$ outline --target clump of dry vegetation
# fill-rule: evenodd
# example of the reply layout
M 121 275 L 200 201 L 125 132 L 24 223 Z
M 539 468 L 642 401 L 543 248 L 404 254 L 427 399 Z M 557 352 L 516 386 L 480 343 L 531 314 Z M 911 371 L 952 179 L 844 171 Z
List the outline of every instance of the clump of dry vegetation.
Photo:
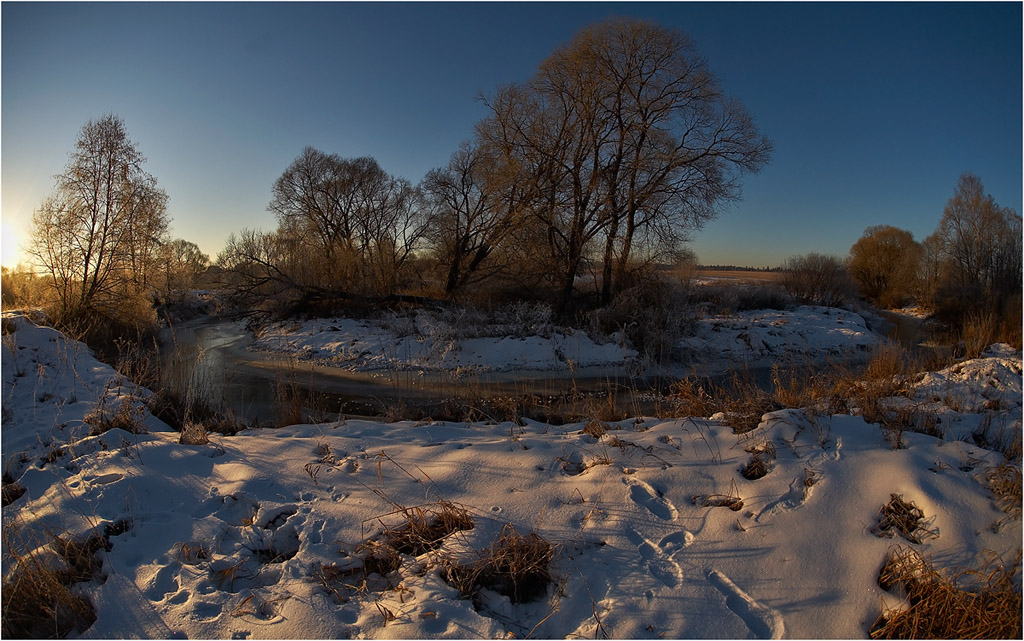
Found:
M 486 588 L 508 597 L 512 603 L 523 603 L 536 600 L 545 596 L 549 586 L 554 580 L 550 567 L 557 548 L 534 532 L 524 536 L 518 533 L 512 524 L 508 524 L 490 547 L 482 552 L 477 560 L 460 564 L 450 560 L 446 562 L 441 575 L 445 581 L 457 589 L 464 598 L 475 599 L 481 589 Z
M 143 434 L 148 432 L 143 423 L 144 409 L 140 406 L 136 406 L 131 399 L 122 399 L 116 411 L 111 411 L 102 400 L 93 412 L 84 417 L 84 423 L 91 426 L 89 436 L 98 436 L 112 429 L 120 429 L 133 434 Z
M 998 531 L 1006 521 L 1013 519 L 1020 519 L 1022 515 L 1022 473 L 1020 469 L 1012 464 L 1004 461 L 1000 465 L 988 468 L 985 473 L 984 480 L 992 495 L 996 507 L 1007 514 L 1007 516 L 993 524 L 993 529 Z
M 892 538 L 897 533 L 909 542 L 920 544 L 925 538 L 938 538 L 938 532 L 929 527 L 930 522 L 925 516 L 922 510 L 912 502 L 905 501 L 901 495 L 893 493 L 889 502 L 884 505 L 879 511 L 878 521 L 872 529 L 877 536 Z
M 455 532 L 473 529 L 474 523 L 472 515 L 465 509 L 443 500 L 434 504 L 400 509 L 403 519 L 402 524 L 396 527 L 385 527 L 381 537 L 383 543 L 402 554 L 417 556 L 438 548 L 445 537 Z
M 103 578 L 101 573 L 102 563 L 97 554 L 101 550 L 109 550 L 111 546 L 107 534 L 95 534 L 83 539 L 51 534 L 48 545 L 36 547 L 20 539 L 14 525 L 5 525 L 3 536 L 5 563 L 10 568 L 2 586 L 2 635 L 7 638 L 64 638 L 73 632 L 82 633 L 96 621 L 96 612 L 91 602 L 73 591 L 74 584 Z
M 748 480 L 756 480 L 762 478 L 768 474 L 771 469 L 772 462 L 776 457 L 776 451 L 774 443 L 766 438 L 765 438 L 747 446 L 745 450 L 751 457 L 750 461 L 741 468 L 741 475 Z
M 938 572 L 930 562 L 913 549 L 898 547 L 890 552 L 880 572 L 878 583 L 885 590 L 900 588 L 908 607 L 886 609 L 876 620 L 870 631 L 871 638 L 999 639 L 1022 638 L 1022 601 L 1020 592 L 1014 587 L 1013 577 L 1021 562 L 1020 553 L 1012 567 L 1004 567 L 995 556 L 978 570 L 962 570 L 947 578 Z M 966 589 L 967 584 L 975 589 Z
M 729 494 L 709 494 L 695 495 L 691 497 L 692 504 L 701 507 L 727 507 L 733 511 L 739 511 L 744 507 L 744 502 L 739 495 L 738 490 L 734 481 L 732 481 Z

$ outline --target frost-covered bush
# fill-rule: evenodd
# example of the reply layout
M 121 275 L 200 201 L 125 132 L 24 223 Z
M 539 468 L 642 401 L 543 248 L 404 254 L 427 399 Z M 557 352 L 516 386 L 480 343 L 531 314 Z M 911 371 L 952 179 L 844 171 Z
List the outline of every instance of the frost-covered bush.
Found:
M 697 317 L 696 308 L 690 305 L 685 291 L 680 284 L 656 280 L 651 280 L 622 291 L 609 306 L 591 313 L 591 332 L 600 335 L 611 335 L 617 332 L 623 333 L 633 348 L 646 357 L 660 362 L 673 358 L 676 354 L 680 339 L 695 332 Z

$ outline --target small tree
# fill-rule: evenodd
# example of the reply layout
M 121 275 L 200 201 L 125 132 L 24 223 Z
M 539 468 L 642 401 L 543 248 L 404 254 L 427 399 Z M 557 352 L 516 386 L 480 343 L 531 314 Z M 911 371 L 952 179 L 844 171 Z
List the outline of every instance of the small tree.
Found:
M 922 255 L 921 247 L 910 232 L 887 225 L 868 227 L 862 236 L 850 249 L 849 273 L 859 286 L 862 295 L 880 305 L 890 307 L 898 306 L 916 291 L 919 266 Z
M 157 251 L 165 239 L 168 222 L 166 211 L 167 194 L 157 187 L 156 179 L 142 169 L 144 159 L 129 139 L 123 122 L 118 116 L 109 115 L 85 125 L 80 133 L 66 170 L 56 177 L 56 189 L 34 214 L 31 253 L 45 271 L 57 299 L 59 316 L 95 312 L 123 318 L 131 302 L 147 292 L 154 269 Z
M 966 172 L 960 178 L 953 195 L 948 201 L 938 226 L 926 243 L 933 252 L 937 263 L 937 280 L 932 299 L 932 306 L 937 316 L 955 329 L 976 325 L 979 318 L 985 317 L 988 324 L 1000 328 L 995 333 L 1008 340 L 1019 344 L 1021 335 L 1022 229 L 1021 217 L 1012 209 L 999 206 L 991 195 L 986 195 L 980 178 Z
M 209 257 L 201 252 L 197 244 L 181 239 L 175 239 L 163 245 L 159 251 L 161 267 L 160 271 L 161 291 L 163 298 L 170 300 L 180 300 L 187 292 L 195 287 L 199 278 L 206 270 L 210 263 Z
M 852 290 L 852 285 L 842 260 L 835 256 L 813 253 L 788 258 L 783 265 L 782 285 L 797 301 L 806 304 L 814 304 L 832 307 L 841 306 L 847 301 Z

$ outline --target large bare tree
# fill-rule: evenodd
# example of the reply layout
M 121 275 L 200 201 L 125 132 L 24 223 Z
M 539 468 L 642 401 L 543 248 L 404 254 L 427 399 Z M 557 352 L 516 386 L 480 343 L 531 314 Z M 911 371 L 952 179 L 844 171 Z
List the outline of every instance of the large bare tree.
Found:
M 721 204 L 740 198 L 740 177 L 763 167 L 770 157 L 772 144 L 758 132 L 751 117 L 738 102 L 726 96 L 687 35 L 652 23 L 629 19 L 613 19 L 587 28 L 543 62 L 535 76 L 526 83 L 501 88 L 486 102 L 492 113 L 476 127 L 481 144 L 499 150 L 506 173 L 517 176 L 517 183 L 531 187 L 525 209 L 544 230 L 552 263 L 556 266 L 561 301 L 569 300 L 584 260 L 594 255 L 602 264 L 601 294 L 606 303 L 622 280 L 639 243 L 647 253 L 657 246 L 672 248 L 716 214 Z M 596 253 L 592 245 L 602 239 L 602 245 Z
M 303 279 L 293 272 L 294 281 L 317 287 L 394 293 L 400 285 L 400 276 L 422 232 L 415 190 L 407 180 L 389 175 L 372 157 L 348 159 L 307 147 L 274 183 L 269 209 L 277 215 L 279 225 L 278 232 L 304 248 Z
M 115 314 L 124 307 L 125 298 L 142 294 L 149 287 L 158 252 L 167 232 L 166 193 L 156 185 L 156 179 L 142 168 L 144 159 L 129 139 L 123 121 L 117 116 L 109 115 L 84 125 L 65 171 L 57 176 L 55 190 L 34 213 L 31 252 L 48 274 L 62 313 L 97 311 Z

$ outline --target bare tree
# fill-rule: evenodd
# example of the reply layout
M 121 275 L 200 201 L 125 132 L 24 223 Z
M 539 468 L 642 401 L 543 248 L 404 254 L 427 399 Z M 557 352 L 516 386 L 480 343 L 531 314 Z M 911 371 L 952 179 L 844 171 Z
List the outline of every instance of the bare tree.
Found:
M 471 282 L 494 252 L 508 239 L 516 224 L 514 204 L 516 200 L 514 186 L 505 184 L 501 176 L 494 173 L 496 166 L 485 157 L 483 150 L 469 142 L 464 142 L 452 155 L 447 166 L 430 171 L 421 183 L 427 205 L 427 222 L 425 236 L 438 260 L 446 267 L 444 290 L 446 296 L 450 296 Z
M 345 159 L 307 147 L 273 185 L 273 198 L 268 208 L 277 215 L 280 233 L 303 248 L 307 261 L 301 270 L 291 272 L 298 283 L 320 287 L 393 293 L 401 281 L 400 272 L 409 258 L 422 231 L 414 188 L 404 179 L 389 176 L 372 157 Z
M 141 294 L 148 288 L 158 249 L 163 241 L 167 231 L 166 193 L 157 187 L 155 178 L 142 169 L 144 159 L 129 139 L 123 121 L 118 117 L 109 115 L 83 126 L 65 172 L 57 176 L 55 191 L 34 214 L 31 252 L 48 274 L 62 313 L 99 311 L 116 315 L 124 306 L 124 298 Z
M 898 306 L 917 290 L 917 281 L 922 253 L 922 249 L 910 232 L 886 224 L 867 228 L 860 239 L 850 248 L 849 273 L 858 284 L 863 295 L 878 304 L 889 306 Z
M 197 244 L 181 239 L 174 239 L 161 246 L 159 252 L 161 266 L 159 271 L 162 295 L 166 299 L 179 299 L 188 291 L 194 288 L 199 278 L 205 271 L 210 263 L 209 257 L 201 252 Z
M 974 315 L 993 315 L 1004 328 L 1004 334 L 1019 339 L 1022 275 L 1021 217 L 1012 209 L 999 206 L 991 195 L 985 194 L 981 179 L 966 172 L 960 178 L 953 195 L 948 201 L 938 227 L 925 243 L 933 248 L 938 259 L 938 282 L 931 302 L 936 314 L 955 328 Z
M 603 262 L 602 297 L 607 302 L 624 274 L 639 241 L 649 253 L 656 244 L 672 250 L 694 229 L 713 217 L 722 203 L 740 198 L 740 175 L 760 169 L 770 157 L 771 143 L 761 135 L 739 103 L 726 97 L 686 35 L 641 20 L 615 19 L 587 28 L 543 62 L 532 81 L 500 89 L 487 103 L 492 114 L 476 128 L 482 144 L 499 150 L 508 172 L 530 187 L 527 210 L 545 228 L 551 256 L 559 267 L 559 289 L 563 302 L 572 294 L 576 277 L 594 242 L 604 240 L 598 258 Z

